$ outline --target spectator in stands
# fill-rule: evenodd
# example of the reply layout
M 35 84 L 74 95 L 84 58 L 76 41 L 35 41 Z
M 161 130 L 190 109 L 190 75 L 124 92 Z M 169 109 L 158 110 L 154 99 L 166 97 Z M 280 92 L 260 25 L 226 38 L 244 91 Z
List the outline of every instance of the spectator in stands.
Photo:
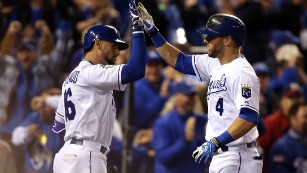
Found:
M 307 149 L 306 151 L 307 145 L 307 102 L 293 105 L 289 111 L 290 128 L 287 133 L 274 144 L 270 152 L 269 159 L 269 167 L 270 173 L 296 173 L 301 172 L 299 173 L 307 172 Z
M 0 128 L 0 138 L 10 144 L 15 156 L 17 166 L 19 171 L 22 171 L 23 167 L 22 160 L 22 148 L 13 146 L 10 141 L 12 130 L 22 122 L 27 116 L 30 112 L 30 106 L 29 104 L 32 97 L 38 94 L 39 90 L 38 88 L 37 81 L 34 76 L 32 69 L 36 59 L 35 48 L 34 46 L 28 43 L 21 42 L 18 46 L 16 52 L 15 56 L 11 54 L 7 54 L 0 58 L 4 58 L 2 59 L 4 69 L 2 69 L 4 73 L 0 77 L 5 81 L 0 83 L 6 89 L 1 91 L 6 95 L 2 96 L 6 99 L 1 101 L 3 106 L 1 111 L 6 113 L 1 115 L 3 120 L 2 125 Z M 11 24 L 6 35 L 15 34 L 15 29 Z M 7 44 L 4 40 L 1 44 Z
M 156 122 L 153 128 L 153 147 L 156 153 L 155 162 L 155 173 L 185 173 L 193 171 L 193 173 L 200 173 L 204 172 L 204 165 L 197 165 L 193 160 L 189 158 L 195 148 L 202 143 L 205 139 L 205 133 L 204 131 L 207 120 L 205 115 L 201 115 L 194 112 L 195 103 L 196 89 L 193 85 L 190 85 L 184 81 L 177 83 L 174 87 L 174 109 L 167 114 L 159 118 Z
M 265 133 L 260 136 L 259 137 L 257 141 L 259 145 L 258 148 L 259 146 L 260 153 L 264 154 L 264 162 L 263 171 L 267 173 L 267 155 L 270 149 L 275 142 L 281 137 L 285 134 L 289 127 L 289 121 L 288 117 L 289 113 L 289 109 L 295 104 L 301 102 L 303 99 L 302 95 L 302 91 L 300 87 L 297 83 L 290 83 L 284 90 L 284 92 L 280 101 L 280 109 L 270 115 L 269 115 L 264 119 Z
M 152 50 L 147 52 L 147 61 L 145 73 L 145 77 L 135 82 L 134 89 L 134 124 L 135 128 L 134 147 L 133 151 L 134 155 L 133 159 L 133 166 L 136 173 L 140 173 L 153 171 L 154 164 L 153 157 L 151 142 L 152 136 L 152 126 L 155 121 L 159 116 L 169 96 L 170 80 L 164 77 L 163 74 L 164 63 L 162 59 L 155 50 Z
M 36 45 L 23 39 L 26 31 L 19 21 L 12 21 L 2 42 L 0 53 L 4 56 L 1 56 L 1 77 L 1 88 L 5 88 L 0 91 L 3 95 L 0 105 L 1 105 L 1 117 L 2 125 L 0 128 L 0 138 L 10 144 L 15 155 L 16 163 L 18 170 L 22 170 L 22 148 L 14 146 L 10 141 L 12 131 L 16 127 L 29 115 L 31 111 L 29 101 L 41 91 L 54 85 L 53 76 L 48 73 L 49 71 L 56 73 L 60 70 L 55 70 L 53 60 L 46 57 L 40 57 L 39 52 L 48 56 L 53 48 L 53 37 L 45 21 L 37 21 L 35 27 L 41 34 L 39 41 L 38 39 L 39 46 Z M 61 56 L 56 56 L 56 58 L 61 58 Z
M 79 20 L 75 26 L 76 28 L 80 33 L 87 28 L 92 25 L 97 24 L 111 25 L 117 28 L 119 25 L 119 21 L 120 17 L 118 12 L 113 8 L 111 3 L 110 0 L 92 0 L 87 2 L 84 0 L 80 7 L 85 6 L 89 9 L 88 15 L 82 20 Z M 75 0 L 75 4 L 77 2 L 79 2 Z M 84 5 L 84 2 L 88 3 Z
M 60 89 L 50 89 L 45 91 L 39 96 L 34 97 L 32 100 L 32 109 L 37 110 L 31 113 L 20 125 L 15 128 L 12 134 L 12 143 L 18 146 L 22 146 L 24 150 L 25 154 L 24 161 L 25 169 L 25 173 L 53 173 L 53 160 L 54 156 L 62 146 L 64 144 L 64 140 L 60 138 L 60 136 L 56 134 L 51 131 L 55 115 L 55 109 L 48 105 L 45 101 L 48 96 L 58 95 L 62 93 Z
M 217 10 L 213 0 L 208 0 L 204 1 L 200 0 L 199 1 L 195 0 L 184 0 L 186 1 L 178 0 L 170 1 L 172 0 L 165 0 L 169 3 L 168 6 L 170 6 L 175 3 L 177 7 L 179 12 L 179 16 L 181 17 L 181 21 L 176 20 L 175 17 L 177 16 L 173 16 L 173 20 L 175 19 L 176 22 L 182 22 L 188 42 L 195 46 L 203 46 L 203 40 L 200 36 L 199 38 L 199 34 L 196 30 L 197 28 L 201 28 L 208 19 L 212 14 L 216 13 Z M 156 26 L 160 29 L 160 28 L 157 24 Z M 150 14 L 154 14 L 152 13 L 149 11 Z M 155 16 L 152 17 L 155 19 Z M 162 1 L 163 3 L 163 0 L 159 0 Z M 164 35 L 163 33 L 160 34 Z
M 171 81 L 163 76 L 162 72 L 164 65 L 164 63 L 162 59 L 155 50 L 153 50 L 148 52 L 147 63 L 146 65 L 145 76 L 144 78 L 135 82 L 134 90 L 135 106 L 134 111 L 135 109 L 135 114 L 134 119 L 136 130 L 142 129 L 146 129 L 151 128 L 154 122 L 158 116 L 164 105 L 169 95 L 169 85 Z
M 278 66 L 277 69 L 277 74 L 272 79 L 269 83 L 269 90 L 271 90 L 277 94 L 278 95 L 282 95 L 282 91 L 284 87 L 285 87 L 290 84 L 288 83 L 294 82 L 298 83 L 302 86 L 306 85 L 307 83 L 307 76 L 303 68 L 303 57 L 297 45 L 293 44 L 283 44 L 276 52 L 276 61 Z
M 13 12 L 10 16 L 11 21 L 13 20 L 17 20 L 21 22 L 24 26 L 28 25 L 34 27 L 36 22 L 39 20 L 44 20 L 50 26 L 52 31 L 54 30 L 53 25 L 54 27 L 54 7 L 51 2 L 50 0 L 21 0 L 14 4 Z
M 243 54 L 247 57 L 251 57 L 248 61 L 252 64 L 266 60 L 267 54 L 269 50 L 267 44 L 268 46 L 268 29 L 267 31 L 268 25 L 264 22 L 265 18 L 263 16 L 263 9 L 259 1 L 251 0 L 238 0 L 234 1 L 230 0 L 220 0 L 221 2 L 220 8 L 221 12 L 229 13 L 234 15 L 240 18 L 245 24 L 247 28 L 246 34 L 246 38 L 245 43 L 243 49 Z
M 261 118 L 265 118 L 266 116 L 270 114 L 274 111 L 276 111 L 279 105 L 278 104 L 278 98 L 276 94 L 268 89 L 268 85 L 270 78 L 270 72 L 268 67 L 266 63 L 262 62 L 258 62 L 258 63 L 253 64 L 253 67 L 257 76 L 258 76 L 260 84 L 260 106 L 261 108 L 259 113 L 261 117 Z

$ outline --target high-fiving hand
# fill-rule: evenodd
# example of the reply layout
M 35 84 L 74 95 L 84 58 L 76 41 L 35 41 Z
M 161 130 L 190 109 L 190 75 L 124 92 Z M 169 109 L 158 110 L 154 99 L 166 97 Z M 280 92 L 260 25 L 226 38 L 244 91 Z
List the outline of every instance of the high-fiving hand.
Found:
M 145 31 L 148 33 L 150 33 L 158 29 L 155 26 L 152 16 L 151 16 L 141 2 L 139 2 L 138 5 L 137 9 L 140 19 L 144 24 Z
M 132 30 L 133 34 L 138 33 L 143 33 L 143 24 L 141 20 L 140 22 L 139 14 L 138 14 L 135 2 L 135 0 L 129 0 L 129 7 L 130 15 L 132 22 Z

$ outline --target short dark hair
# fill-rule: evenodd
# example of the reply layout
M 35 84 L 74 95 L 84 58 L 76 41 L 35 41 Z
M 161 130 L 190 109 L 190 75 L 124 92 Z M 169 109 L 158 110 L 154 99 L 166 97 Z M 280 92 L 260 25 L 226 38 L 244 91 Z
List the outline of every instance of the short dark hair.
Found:
M 289 117 L 293 117 L 297 115 L 299 108 L 303 106 L 307 106 L 307 102 L 305 101 L 296 103 L 293 105 L 292 106 L 289 110 L 289 114 L 288 112 Z

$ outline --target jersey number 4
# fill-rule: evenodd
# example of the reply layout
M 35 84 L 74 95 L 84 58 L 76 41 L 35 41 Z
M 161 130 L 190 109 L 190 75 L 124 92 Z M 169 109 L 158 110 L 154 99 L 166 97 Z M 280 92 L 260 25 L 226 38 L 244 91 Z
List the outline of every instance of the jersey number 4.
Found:
M 223 106 L 223 98 L 219 98 L 216 105 L 216 111 L 220 113 L 219 114 L 221 117 L 223 112 L 224 111 Z
M 73 120 L 75 116 L 76 112 L 74 103 L 69 99 L 72 95 L 71 89 L 69 87 L 66 91 L 65 89 L 64 96 L 64 100 L 65 112 L 65 116 L 67 121 L 69 120 Z

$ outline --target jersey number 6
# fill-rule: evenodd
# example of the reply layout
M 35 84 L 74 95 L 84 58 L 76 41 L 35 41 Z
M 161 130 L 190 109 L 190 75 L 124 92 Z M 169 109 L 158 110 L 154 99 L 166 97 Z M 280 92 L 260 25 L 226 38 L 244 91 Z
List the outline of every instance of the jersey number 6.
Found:
M 71 89 L 69 87 L 66 91 L 65 89 L 64 95 L 64 99 L 65 113 L 66 121 L 67 119 L 69 120 L 73 120 L 75 116 L 76 112 L 74 103 L 69 99 L 72 95 Z

